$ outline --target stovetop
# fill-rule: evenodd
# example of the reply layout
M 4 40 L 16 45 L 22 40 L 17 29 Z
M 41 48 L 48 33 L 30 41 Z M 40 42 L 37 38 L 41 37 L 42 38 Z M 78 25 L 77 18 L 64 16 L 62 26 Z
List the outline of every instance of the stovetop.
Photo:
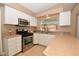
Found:
M 32 36 L 34 34 L 32 33 L 24 33 L 22 34 L 23 38 L 25 36 Z
M 34 34 L 26 31 L 16 31 L 16 34 L 19 34 L 23 36 L 21 37 L 28 36 L 32 36 Z

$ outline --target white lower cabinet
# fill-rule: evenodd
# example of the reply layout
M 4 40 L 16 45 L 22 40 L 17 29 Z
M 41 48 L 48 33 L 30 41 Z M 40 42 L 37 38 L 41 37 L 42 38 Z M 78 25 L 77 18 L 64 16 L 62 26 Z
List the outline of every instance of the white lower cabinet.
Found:
M 16 51 L 17 53 L 21 51 L 22 50 L 22 46 L 21 42 L 22 44 L 21 37 L 20 35 L 18 38 L 17 36 L 16 44 L 17 42 L 16 47 Z
M 38 34 L 39 36 L 38 43 L 42 45 L 45 45 L 45 40 L 44 35 Z
M 34 33 L 33 42 L 33 44 L 38 44 L 46 46 L 54 39 L 55 35 L 47 34 Z
M 16 36 L 18 37 L 8 38 L 9 39 L 4 38 L 4 51 L 5 55 L 7 55 L 11 56 L 16 54 L 21 51 L 21 36 Z
M 45 44 L 46 46 L 50 44 L 50 43 L 55 37 L 55 35 L 50 35 L 46 34 L 44 38 L 45 38 Z
M 8 50 L 6 51 L 9 52 L 5 54 L 8 55 L 6 54 L 10 55 L 14 55 L 16 53 L 16 49 L 13 48 L 16 48 L 16 45 L 13 45 L 17 43 L 16 42 L 14 38 L 11 38 L 9 39 L 8 40 L 6 43 L 8 44 L 6 44 L 8 48 L 7 47 Z M 5 49 L 6 49 L 6 48 L 5 47 Z M 6 40 L 7 40 L 7 39 L 6 39 Z
M 34 34 L 33 37 L 33 44 L 38 44 L 39 40 L 38 42 L 39 38 L 38 39 L 39 35 L 38 34 Z

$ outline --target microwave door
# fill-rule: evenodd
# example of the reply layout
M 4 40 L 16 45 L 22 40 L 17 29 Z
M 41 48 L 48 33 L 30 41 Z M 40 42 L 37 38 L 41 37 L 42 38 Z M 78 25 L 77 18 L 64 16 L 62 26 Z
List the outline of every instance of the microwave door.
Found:
M 18 20 L 19 26 L 27 26 L 29 24 L 27 20 L 21 19 L 19 18 Z

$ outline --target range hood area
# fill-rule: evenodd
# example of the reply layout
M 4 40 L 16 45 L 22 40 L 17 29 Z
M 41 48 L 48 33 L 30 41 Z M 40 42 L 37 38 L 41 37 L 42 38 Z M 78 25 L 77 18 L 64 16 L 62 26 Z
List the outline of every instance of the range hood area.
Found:
M 30 24 L 31 23 L 26 20 L 21 18 L 18 18 L 18 26 L 29 26 Z

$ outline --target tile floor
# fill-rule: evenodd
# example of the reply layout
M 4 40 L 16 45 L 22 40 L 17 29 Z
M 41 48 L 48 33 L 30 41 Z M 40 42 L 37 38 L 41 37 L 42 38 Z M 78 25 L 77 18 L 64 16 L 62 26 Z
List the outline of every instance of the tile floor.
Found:
M 20 53 L 16 56 L 46 56 L 43 54 L 43 50 L 44 51 L 46 47 L 44 46 L 39 45 L 35 45 L 35 46 L 28 50 L 22 53 Z

